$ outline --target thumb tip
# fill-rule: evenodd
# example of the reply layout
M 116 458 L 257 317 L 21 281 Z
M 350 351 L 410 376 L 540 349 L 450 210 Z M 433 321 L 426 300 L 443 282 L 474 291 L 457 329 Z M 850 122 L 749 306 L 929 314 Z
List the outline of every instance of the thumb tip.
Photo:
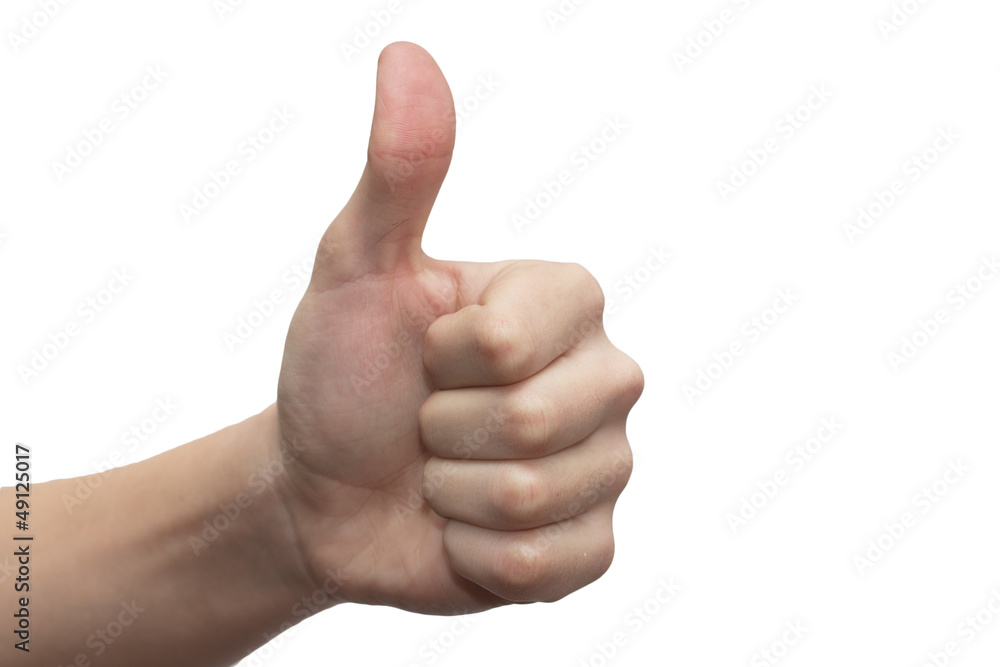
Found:
M 452 94 L 444 74 L 432 56 L 424 48 L 409 42 L 396 42 L 385 47 L 379 57 L 375 109 L 369 148 L 369 160 L 377 170 L 412 171 L 429 162 L 446 167 L 454 148 L 456 116 Z
M 379 66 L 395 58 L 401 58 L 413 61 L 419 60 L 434 62 L 433 58 L 427 50 L 415 43 L 407 41 L 396 41 L 385 46 L 379 56 Z

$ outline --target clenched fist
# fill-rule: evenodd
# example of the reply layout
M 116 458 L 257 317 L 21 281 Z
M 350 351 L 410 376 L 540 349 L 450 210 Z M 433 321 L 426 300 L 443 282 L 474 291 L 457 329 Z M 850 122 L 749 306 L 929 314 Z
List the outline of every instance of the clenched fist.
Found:
M 602 326 L 603 294 L 595 279 L 579 265 L 524 261 L 478 264 L 435 260 L 422 253 L 420 238 L 452 158 L 456 116 L 449 87 L 432 57 L 416 45 L 399 42 L 386 48 L 379 61 L 375 111 L 366 166 L 356 191 L 322 238 L 311 283 L 295 314 L 286 344 L 278 391 L 278 444 L 289 463 L 279 487 L 307 570 L 318 587 L 328 572 L 337 572 L 339 600 L 394 606 L 423 613 L 451 614 L 476 611 L 511 602 L 555 601 L 604 574 L 613 558 L 612 511 L 633 467 L 625 420 L 644 387 L 640 368 L 608 341 Z

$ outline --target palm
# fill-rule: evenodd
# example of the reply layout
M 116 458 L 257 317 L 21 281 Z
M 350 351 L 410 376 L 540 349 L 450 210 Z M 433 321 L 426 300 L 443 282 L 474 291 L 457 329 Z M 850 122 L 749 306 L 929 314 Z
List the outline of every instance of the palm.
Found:
M 372 597 L 368 601 L 429 613 L 453 613 L 495 606 L 500 599 L 454 573 L 444 552 L 442 535 L 445 521 L 419 500 L 423 466 L 429 455 L 420 442 L 417 414 L 431 390 L 422 362 L 422 335 L 430 322 L 465 305 L 455 277 L 460 265 L 425 260 L 429 266 L 417 271 L 402 271 L 306 295 L 296 313 L 288 337 L 279 388 L 279 411 L 282 441 L 297 459 L 288 469 L 293 486 L 307 493 L 317 529 L 304 536 L 306 552 L 318 555 L 314 567 L 321 573 L 336 562 L 352 586 Z

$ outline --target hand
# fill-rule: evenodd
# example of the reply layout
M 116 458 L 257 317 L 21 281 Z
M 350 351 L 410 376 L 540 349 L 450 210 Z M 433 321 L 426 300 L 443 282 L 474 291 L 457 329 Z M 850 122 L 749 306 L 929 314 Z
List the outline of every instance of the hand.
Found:
M 322 238 L 311 283 L 297 310 L 288 335 L 278 388 L 279 446 L 293 457 L 280 486 L 307 567 L 318 582 L 329 572 L 339 572 L 342 600 L 394 606 L 423 613 L 451 614 L 478 611 L 509 602 L 553 601 L 595 580 L 608 569 L 613 555 L 612 510 L 631 472 L 632 458 L 625 432 L 626 416 L 642 391 L 643 379 L 637 365 L 609 342 L 602 327 L 603 293 L 596 281 L 578 265 L 523 261 L 483 264 L 437 261 L 422 253 L 421 234 L 451 161 L 455 128 L 454 102 L 442 73 L 428 53 L 413 44 L 397 43 L 385 49 L 379 60 L 376 102 L 367 163 L 356 191 Z

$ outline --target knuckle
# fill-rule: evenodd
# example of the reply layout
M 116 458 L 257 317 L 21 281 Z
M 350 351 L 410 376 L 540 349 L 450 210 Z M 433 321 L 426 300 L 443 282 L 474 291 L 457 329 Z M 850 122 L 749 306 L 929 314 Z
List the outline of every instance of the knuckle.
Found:
M 507 411 L 509 430 L 507 435 L 510 446 L 522 455 L 532 456 L 544 450 L 552 430 L 551 423 L 554 413 L 550 400 L 541 395 L 522 390 L 512 394 Z
M 511 601 L 533 601 L 536 597 L 536 593 L 547 581 L 551 567 L 547 553 L 524 543 L 518 543 L 509 547 L 500 557 L 498 579 L 500 596 Z
M 500 383 L 509 384 L 524 379 L 533 357 L 530 337 L 526 328 L 521 322 L 512 316 L 498 313 L 484 313 L 473 326 L 473 338 L 479 358 L 488 374 Z
M 596 278 L 582 265 L 575 263 L 566 264 L 568 273 L 575 288 L 575 293 L 581 298 L 585 311 L 591 314 L 602 314 L 605 307 L 605 297 L 604 292 Z
M 535 524 L 549 505 L 550 493 L 545 481 L 533 466 L 520 463 L 511 463 L 502 468 L 496 484 L 494 510 L 505 525 L 513 527 L 522 527 Z
M 643 392 L 645 382 L 643 373 L 639 365 L 632 359 L 623 353 L 621 353 L 622 359 L 620 366 L 618 389 L 621 396 L 628 406 L 630 407 L 636 403 Z
M 631 449 L 623 433 L 619 438 L 615 439 L 604 454 L 604 459 L 588 470 L 586 479 L 579 492 L 578 496 L 587 507 L 594 506 L 610 506 L 625 488 L 631 476 L 633 468 L 633 457 Z
M 634 468 L 634 458 L 632 450 L 627 440 L 622 436 L 620 443 L 616 446 L 612 459 L 611 466 L 614 477 L 616 481 L 615 486 L 616 491 L 620 492 L 626 486 L 632 475 Z

